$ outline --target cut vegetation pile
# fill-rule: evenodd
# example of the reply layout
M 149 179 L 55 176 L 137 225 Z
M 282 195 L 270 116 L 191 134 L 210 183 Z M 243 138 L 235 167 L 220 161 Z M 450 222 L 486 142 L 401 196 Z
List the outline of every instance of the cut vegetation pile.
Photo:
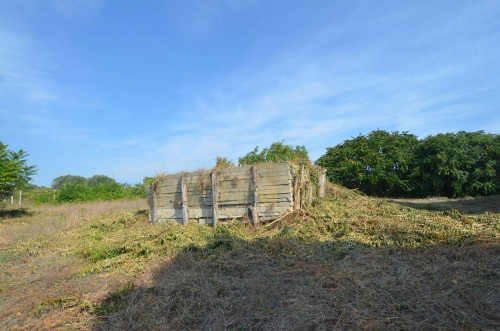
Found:
M 427 205 L 370 198 L 333 185 L 329 189 L 331 198 L 318 201 L 314 206 L 258 228 L 234 222 L 223 223 L 216 228 L 195 224 L 184 226 L 172 223 L 150 226 L 144 205 L 88 218 L 85 210 L 73 210 L 78 220 L 66 225 L 62 220 L 60 229 L 37 234 L 44 224 L 54 222 L 44 216 L 49 210 L 30 209 L 24 212 L 4 211 L 0 223 L 0 329 L 135 329 L 422 329 L 437 328 L 500 329 L 500 212 L 487 208 L 470 214 L 460 208 L 432 210 Z M 22 237 L 13 229 L 24 229 Z

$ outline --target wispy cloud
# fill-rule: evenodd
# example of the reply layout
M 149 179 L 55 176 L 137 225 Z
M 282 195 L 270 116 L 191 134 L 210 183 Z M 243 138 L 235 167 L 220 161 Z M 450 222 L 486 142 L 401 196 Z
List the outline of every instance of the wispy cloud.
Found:
M 238 12 L 251 9 L 263 2 L 262 0 L 241 0 L 237 1 L 227 0 L 195 0 L 193 1 L 168 1 L 168 8 L 166 12 L 169 19 L 173 20 L 179 29 L 188 35 L 200 35 L 205 37 L 214 33 L 218 21 Z
M 49 140 L 65 142 L 86 138 L 85 129 L 73 122 L 68 120 L 70 112 L 87 107 L 95 101 L 90 98 L 82 98 L 76 87 L 62 83 L 58 79 L 63 68 L 58 64 L 62 60 L 54 53 L 49 50 L 37 40 L 23 33 L 10 31 L 0 26 L 0 128 L 5 132 L 11 130 L 35 137 L 42 137 Z
M 56 0 L 52 2 L 53 8 L 60 14 L 65 17 L 69 19 L 82 19 L 86 20 L 95 18 L 99 13 L 103 6 L 105 1 L 103 0 Z
M 3 98 L 15 96 L 20 96 L 29 102 L 35 103 L 58 100 L 58 97 L 52 84 L 46 77 L 48 72 L 54 68 L 48 59 L 48 54 L 32 39 L 10 32 L 0 27 L 0 94 Z

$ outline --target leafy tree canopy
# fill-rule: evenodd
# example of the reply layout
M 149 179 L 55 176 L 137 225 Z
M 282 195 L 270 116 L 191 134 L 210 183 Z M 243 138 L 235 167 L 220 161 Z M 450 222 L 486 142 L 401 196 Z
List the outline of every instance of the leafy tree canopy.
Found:
M 239 159 L 239 165 L 247 165 L 261 163 L 268 163 L 288 161 L 309 161 L 308 153 L 305 146 L 295 146 L 295 148 L 291 145 L 285 145 L 283 140 L 280 142 L 276 142 L 272 143 L 270 147 L 266 148 L 259 152 L 258 146 L 255 147 L 255 149 Z
M 31 179 L 32 176 L 36 174 L 37 171 L 36 166 L 31 166 L 27 165 L 26 157 L 30 154 L 22 150 L 15 152 L 8 149 L 8 146 L 0 142 L 0 197 L 4 197 L 12 194 L 13 190 L 18 189 L 22 189 L 26 187 Z
M 400 133 L 396 131 L 391 133 L 381 130 L 376 130 L 365 136 L 361 135 L 328 149 L 326 153 L 315 162 L 317 164 L 327 169 L 327 176 L 332 180 L 350 188 L 356 188 L 368 194 L 392 196 L 407 196 L 411 190 L 409 180 L 413 159 L 413 152 L 418 142 L 417 137 L 406 132 Z
M 375 130 L 366 136 L 360 135 L 328 149 L 325 155 L 321 156 L 315 163 L 326 168 L 328 178 L 349 188 L 356 188 L 368 194 L 382 196 L 401 197 L 408 196 L 417 197 L 442 195 L 450 197 L 456 197 L 468 195 L 484 195 L 500 193 L 500 136 L 491 134 L 486 134 L 482 131 L 439 134 L 420 140 L 412 134 L 395 132 L 389 133 L 382 130 Z
M 105 175 L 94 175 L 94 176 L 87 178 L 86 181 L 85 181 L 88 186 L 92 187 L 96 186 L 100 184 L 104 184 L 111 183 L 115 182 L 115 180 Z
M 484 131 L 472 132 L 461 131 L 456 133 L 438 134 L 434 136 L 430 136 L 421 141 L 415 152 L 415 167 L 412 177 L 416 196 L 439 195 L 451 197 L 486 195 L 500 193 L 500 135 L 485 134 Z
M 73 175 L 65 175 L 57 177 L 52 181 L 51 187 L 55 189 L 59 189 L 66 184 L 70 183 L 77 184 L 83 184 L 86 182 L 86 178 L 81 176 Z

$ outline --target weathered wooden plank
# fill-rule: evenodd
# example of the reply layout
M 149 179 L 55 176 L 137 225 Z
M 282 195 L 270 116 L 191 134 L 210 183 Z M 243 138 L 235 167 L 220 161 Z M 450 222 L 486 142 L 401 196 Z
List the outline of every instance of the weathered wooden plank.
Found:
M 220 192 L 219 195 L 219 200 L 223 200 L 230 199 L 232 200 L 236 198 L 242 198 L 250 196 L 251 198 L 253 195 L 253 191 L 234 191 L 232 192 Z M 261 192 L 259 191 L 258 196 L 260 197 L 264 196 L 283 195 L 291 195 L 291 192 L 283 189 L 284 190 L 268 190 Z
M 266 194 L 272 194 L 289 193 L 291 192 L 290 187 L 289 185 L 277 185 L 261 187 L 259 184 L 259 193 Z M 250 187 L 246 188 L 225 188 L 223 192 L 221 187 L 221 189 L 220 193 L 224 195 L 236 195 L 249 192 L 253 192 L 253 189 Z
M 258 171 L 258 178 L 267 178 L 282 177 L 286 178 L 290 177 L 290 171 L 288 170 L 273 170 L 275 171 L 262 172 Z M 241 172 L 243 173 L 227 174 L 222 174 L 219 180 L 222 181 L 230 181 L 236 178 L 241 179 L 239 180 L 251 179 L 252 177 L 251 173 L 245 172 Z
M 183 220 L 183 225 L 187 224 L 189 220 L 188 207 L 188 198 L 187 189 L 186 178 L 185 174 L 183 174 L 182 179 L 182 200 Z
M 211 180 L 209 177 L 207 182 L 207 180 L 203 181 L 196 181 L 190 182 L 186 180 L 186 183 L 188 191 L 210 190 L 211 188 Z M 181 192 L 181 184 L 180 182 L 175 184 L 169 185 L 160 185 L 159 193 L 160 192 Z
M 250 173 L 251 166 L 255 166 L 258 170 L 260 173 L 260 171 L 264 172 L 269 171 L 280 170 L 289 169 L 289 163 L 285 162 L 281 162 L 283 163 L 266 163 L 248 166 L 236 167 L 217 170 L 221 175 L 239 173 L 245 173 L 243 172 Z
M 220 208 L 219 213 L 219 218 L 224 219 L 248 217 L 249 207 L 223 207 L 225 208 Z M 282 214 L 288 212 L 292 210 L 292 207 L 289 206 L 285 207 L 278 207 L 273 210 L 270 210 L 266 207 L 258 207 L 258 211 L 257 215 L 260 217 L 262 216 L 277 215 Z
M 259 185 L 262 186 L 277 184 L 281 183 L 285 184 L 291 180 L 288 172 L 286 175 L 282 174 L 281 177 L 278 173 L 270 175 L 258 173 Z M 251 174 L 245 174 L 245 176 L 239 177 L 225 177 L 219 178 L 220 187 L 232 186 L 247 185 L 251 184 Z M 208 175 L 201 179 L 197 178 L 190 178 L 186 174 L 186 181 L 189 192 L 198 189 L 210 189 L 211 183 L 211 179 Z M 170 181 L 164 181 L 160 184 L 160 188 L 159 192 L 181 192 L 181 178 L 177 178 Z
M 243 192 L 228 194 L 222 192 L 218 194 L 218 199 L 219 203 L 224 204 L 236 202 L 252 204 L 254 197 L 253 192 L 247 192 Z M 285 199 L 292 200 L 292 196 L 291 192 L 259 192 L 259 202 L 273 201 L 276 199 Z M 177 194 L 173 195 L 158 195 L 158 202 L 160 206 L 174 205 L 181 206 L 182 204 L 182 194 Z M 203 206 L 205 205 L 210 206 L 213 204 L 212 200 L 213 200 L 212 196 L 205 195 L 203 196 L 189 196 L 188 201 L 188 206 Z
M 252 220 L 253 224 L 255 225 L 259 224 L 259 217 L 258 213 L 259 209 L 259 191 L 258 186 L 257 173 L 256 166 L 252 166 L 251 169 L 252 178 L 253 194 L 253 199 Z
M 249 206 L 234 206 L 230 207 L 220 207 L 218 219 L 236 218 L 240 218 L 247 215 Z M 262 205 L 258 206 L 258 215 L 263 216 L 278 215 L 292 210 L 291 204 L 287 205 L 278 205 L 274 206 Z M 162 219 L 183 220 L 183 212 L 182 208 L 172 209 L 174 208 L 157 208 L 157 218 Z M 213 218 L 213 210 L 210 208 L 193 208 L 189 206 L 190 219 L 205 218 Z
M 288 202 L 292 203 L 293 201 L 294 200 L 290 197 L 284 196 L 280 197 L 270 197 L 264 200 L 260 199 L 259 203 L 271 203 Z M 246 205 L 248 206 L 253 204 L 253 200 L 249 199 L 247 201 L 243 203 L 242 200 L 232 200 L 220 201 L 219 199 L 219 207 L 223 206 L 238 205 Z
M 167 200 L 163 200 L 159 199 L 158 201 L 158 205 L 164 207 L 181 208 L 182 206 L 182 201 L 180 200 L 175 201 Z M 191 207 L 211 207 L 212 205 L 212 201 L 206 201 L 200 202 L 200 200 L 189 200 L 188 202 L 188 206 Z
M 211 195 L 212 195 L 211 191 L 204 192 L 200 194 L 199 192 L 193 192 L 188 190 L 187 192 L 189 197 L 189 200 L 194 200 L 203 198 L 204 199 L 210 199 Z M 169 200 L 173 200 L 171 201 L 177 200 L 181 201 L 182 199 L 182 192 L 176 192 L 174 193 L 159 193 L 158 196 L 160 199 Z
M 179 219 L 183 221 L 183 208 L 157 208 L 157 218 Z M 201 217 L 208 218 L 212 218 L 212 208 L 194 208 L 190 206 L 189 209 L 189 215 L 191 219 L 199 218 Z
M 219 193 L 219 202 L 229 201 L 233 201 L 237 200 L 254 202 L 254 192 L 246 192 L 234 192 L 229 194 L 224 192 Z M 293 197 L 289 192 L 259 192 L 258 197 L 259 201 L 263 201 L 266 199 L 276 197 Z
M 223 182 L 219 181 L 219 187 L 226 189 L 233 189 L 238 188 L 242 189 L 251 188 L 253 184 L 250 178 L 247 180 L 243 180 L 235 184 L 235 183 L 231 181 L 227 181 Z M 290 185 L 291 182 L 292 181 L 286 178 L 276 178 L 267 180 L 260 178 L 259 179 L 259 188 L 262 187 L 262 188 L 266 187 L 282 185 Z
M 215 171 L 211 173 L 212 185 L 212 224 L 214 227 L 217 226 L 218 218 L 218 189 L 217 174 Z
M 212 173 L 212 170 L 201 170 L 203 171 L 189 172 L 183 172 L 172 174 L 167 175 L 162 179 L 162 183 L 167 182 L 174 180 L 180 180 L 180 179 L 184 173 L 188 181 L 189 181 L 193 178 L 203 177 L 210 178 L 210 174 Z M 273 172 L 290 171 L 290 167 L 288 163 L 284 162 L 285 163 L 274 163 L 254 165 L 260 174 L 267 174 Z M 220 179 L 228 175 L 230 176 L 244 174 L 251 176 L 250 170 L 252 166 L 245 166 L 243 167 L 237 167 L 224 169 L 220 169 L 216 170 Z

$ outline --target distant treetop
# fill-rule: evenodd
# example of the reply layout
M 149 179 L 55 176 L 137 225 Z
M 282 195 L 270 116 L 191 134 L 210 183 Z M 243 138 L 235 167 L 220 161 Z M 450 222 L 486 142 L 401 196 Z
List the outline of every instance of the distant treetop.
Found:
M 240 166 L 246 165 L 262 163 L 271 163 L 289 161 L 304 161 L 309 162 L 308 152 L 304 146 L 295 146 L 295 148 L 291 145 L 285 145 L 283 140 L 280 142 L 276 142 L 272 143 L 270 147 L 262 149 L 260 153 L 257 145 L 254 150 L 241 157 L 238 161 Z

